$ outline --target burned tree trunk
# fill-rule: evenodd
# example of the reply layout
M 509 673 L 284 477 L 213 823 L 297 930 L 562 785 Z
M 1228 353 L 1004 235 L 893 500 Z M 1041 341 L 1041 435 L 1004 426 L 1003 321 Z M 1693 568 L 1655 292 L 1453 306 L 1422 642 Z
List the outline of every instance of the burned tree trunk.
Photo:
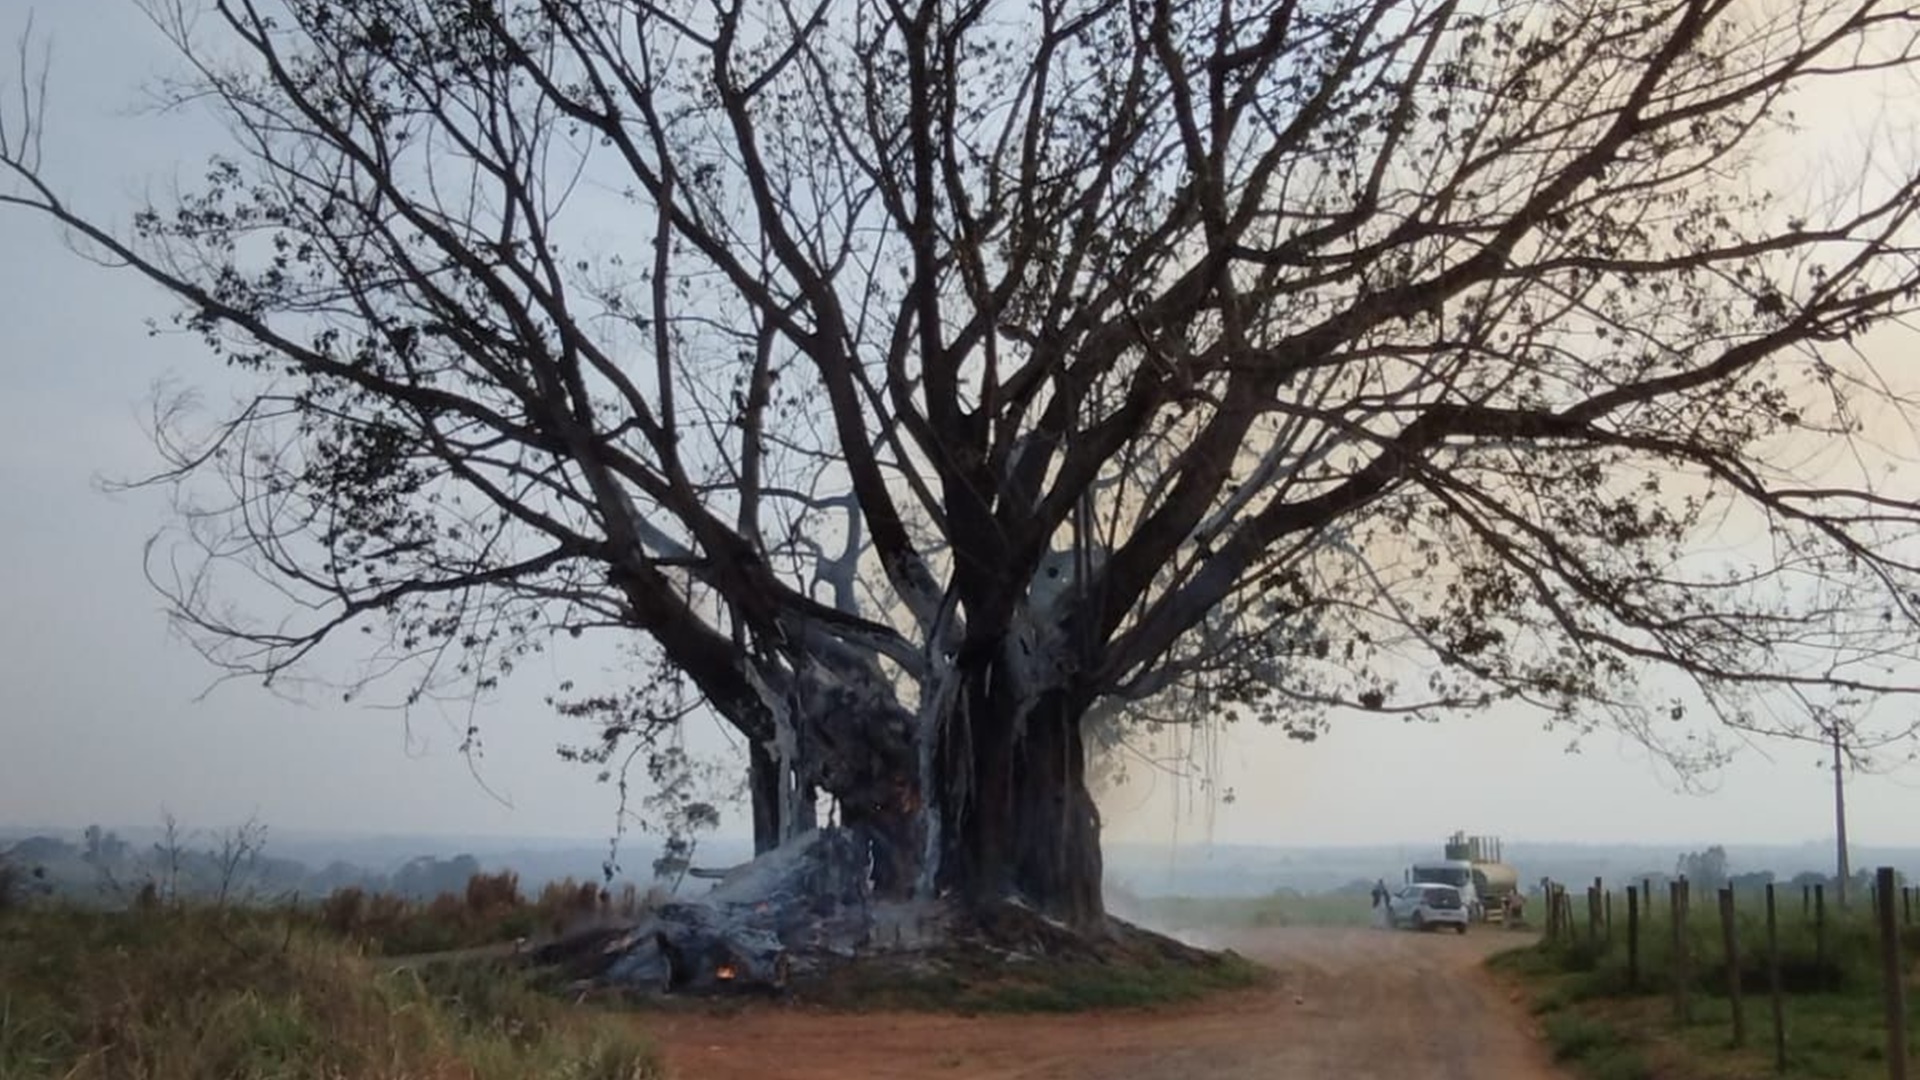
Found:
M 813 784 L 804 779 L 811 774 L 804 759 L 791 763 L 783 762 L 777 752 L 761 742 L 749 740 L 749 786 L 755 854 L 761 855 L 773 850 L 794 837 L 815 829 L 818 825 L 815 807 L 817 792 Z M 788 782 L 799 787 L 797 795 L 790 798 L 786 789 Z M 798 775 L 789 778 L 784 775 L 789 768 Z
M 796 835 L 780 828 L 781 769 L 791 768 L 834 799 L 840 825 L 863 847 L 874 897 L 901 900 L 933 893 L 980 912 L 1014 899 L 1075 928 L 1095 928 L 1103 918 L 1098 812 L 1089 790 L 1082 727 L 1083 709 L 1063 687 L 1033 687 L 1040 679 L 1020 664 L 975 660 L 947 673 L 956 691 L 946 698 L 931 729 L 922 728 L 891 694 L 842 680 L 821 680 L 793 699 L 797 707 L 792 765 L 756 744 L 752 779 L 756 845 L 763 854 Z M 919 772 L 919 739 L 935 738 L 930 789 Z M 1006 659 L 1004 645 L 985 654 Z M 941 697 L 934 687 L 922 687 L 922 694 Z
M 810 793 L 816 788 L 834 799 L 840 823 L 867 847 L 875 896 L 904 900 L 920 877 L 922 814 L 927 804 L 918 775 L 914 719 L 900 703 L 892 686 L 868 672 L 819 668 L 809 670 L 794 698 L 794 767 Z
M 991 665 L 969 678 L 944 731 L 938 769 L 945 823 L 939 881 L 977 909 L 1016 899 L 1079 930 L 1096 929 L 1104 917 L 1098 811 L 1086 782 L 1086 757 L 1081 728 L 1082 713 L 1064 690 L 1053 689 L 1023 698 L 1002 674 L 1006 665 Z
M 749 740 L 749 787 L 755 855 L 762 855 L 776 848 L 781 841 L 779 762 L 769 748 L 755 740 Z
M 1028 719 L 1026 731 L 1011 751 L 1015 789 L 1012 821 L 1014 881 L 1016 889 L 1043 911 L 1079 929 L 1096 929 L 1105 916 L 1102 892 L 1103 864 L 1098 810 L 1087 782 L 1081 712 L 1069 706 L 1065 692 L 1054 691 L 1045 696 Z

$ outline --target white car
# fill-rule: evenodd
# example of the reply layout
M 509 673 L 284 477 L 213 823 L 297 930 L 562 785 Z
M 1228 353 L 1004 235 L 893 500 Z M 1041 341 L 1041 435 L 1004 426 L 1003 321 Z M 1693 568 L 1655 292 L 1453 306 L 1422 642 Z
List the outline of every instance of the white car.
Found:
M 1469 907 L 1460 889 L 1450 884 L 1434 882 L 1416 882 L 1404 886 L 1389 896 L 1387 903 L 1387 915 L 1390 926 L 1425 930 L 1451 926 L 1457 933 L 1466 934 L 1470 921 Z

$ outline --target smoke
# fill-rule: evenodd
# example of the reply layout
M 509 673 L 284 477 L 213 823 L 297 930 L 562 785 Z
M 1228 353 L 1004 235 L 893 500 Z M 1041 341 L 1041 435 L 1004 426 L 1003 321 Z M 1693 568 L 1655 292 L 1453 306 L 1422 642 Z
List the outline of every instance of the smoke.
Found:
M 1123 886 L 1109 882 L 1104 890 L 1106 909 L 1111 916 L 1141 928 L 1165 936 L 1192 947 L 1217 951 L 1228 947 L 1218 929 L 1190 925 L 1190 920 L 1180 919 L 1172 906 L 1141 899 Z

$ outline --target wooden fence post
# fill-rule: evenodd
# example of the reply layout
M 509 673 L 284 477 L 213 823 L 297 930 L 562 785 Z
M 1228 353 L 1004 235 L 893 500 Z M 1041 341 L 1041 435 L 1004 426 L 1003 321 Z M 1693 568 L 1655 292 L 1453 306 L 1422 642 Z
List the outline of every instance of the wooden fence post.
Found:
M 1775 908 L 1775 892 L 1773 884 L 1768 884 L 1766 890 L 1766 915 L 1768 979 L 1772 1021 L 1776 1071 L 1784 1073 L 1787 1067 L 1784 1009 L 1779 962 L 1779 952 Z
M 1736 1048 L 1746 1045 L 1746 1028 L 1741 991 L 1741 976 L 1734 893 L 1730 886 L 1719 889 L 1718 901 L 1723 941 L 1723 953 L 1727 978 L 1727 989 L 1731 1011 L 1732 1031 L 1732 1043 Z
M 1590 947 L 1598 948 L 1600 937 L 1600 887 L 1597 883 L 1587 888 L 1587 916 L 1588 942 Z
M 1629 885 L 1626 890 L 1627 910 L 1627 957 L 1629 990 L 1639 990 L 1639 950 L 1640 894 L 1636 886 Z
M 1816 947 L 1816 972 L 1819 983 L 1824 989 L 1828 983 L 1826 911 L 1824 884 L 1815 884 L 1814 889 L 1814 916 Z
M 1802 913 L 1803 922 L 1810 917 L 1812 908 L 1813 885 L 1809 884 L 1803 884 L 1802 889 L 1803 908 Z
M 1685 911 L 1683 899 L 1684 880 L 1670 882 L 1669 897 L 1671 947 L 1671 961 L 1675 1019 L 1677 1023 L 1684 1025 L 1690 1022 L 1690 1008 L 1688 999 L 1686 951 L 1685 942 Z
M 1683 1000 L 1684 1023 L 1692 1024 L 1694 1017 L 1692 1009 L 1691 982 L 1693 975 L 1692 939 L 1690 934 L 1691 912 L 1691 881 L 1683 874 L 1680 880 L 1680 935 L 1683 978 L 1687 981 L 1686 994 Z
M 1878 867 L 1876 876 L 1876 911 L 1882 958 L 1886 1031 L 1886 1057 L 1889 1080 L 1904 1080 L 1908 1077 L 1904 967 L 1900 932 L 1893 903 L 1894 871 L 1892 867 Z

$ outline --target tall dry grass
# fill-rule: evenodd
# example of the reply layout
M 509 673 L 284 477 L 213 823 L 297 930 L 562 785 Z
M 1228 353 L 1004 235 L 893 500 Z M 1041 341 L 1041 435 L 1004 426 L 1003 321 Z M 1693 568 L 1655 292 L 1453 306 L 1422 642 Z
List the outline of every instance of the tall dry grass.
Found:
M 525 974 L 503 967 L 449 966 L 383 971 L 358 948 L 319 929 L 310 918 L 279 912 L 194 909 L 106 912 L 30 906 L 0 914 L 0 1076 L 13 1080 L 340 1080 L 531 1080 L 550 1077 L 583 1080 L 643 1080 L 658 1075 L 652 1052 L 628 1019 L 569 1005 L 528 983 Z

